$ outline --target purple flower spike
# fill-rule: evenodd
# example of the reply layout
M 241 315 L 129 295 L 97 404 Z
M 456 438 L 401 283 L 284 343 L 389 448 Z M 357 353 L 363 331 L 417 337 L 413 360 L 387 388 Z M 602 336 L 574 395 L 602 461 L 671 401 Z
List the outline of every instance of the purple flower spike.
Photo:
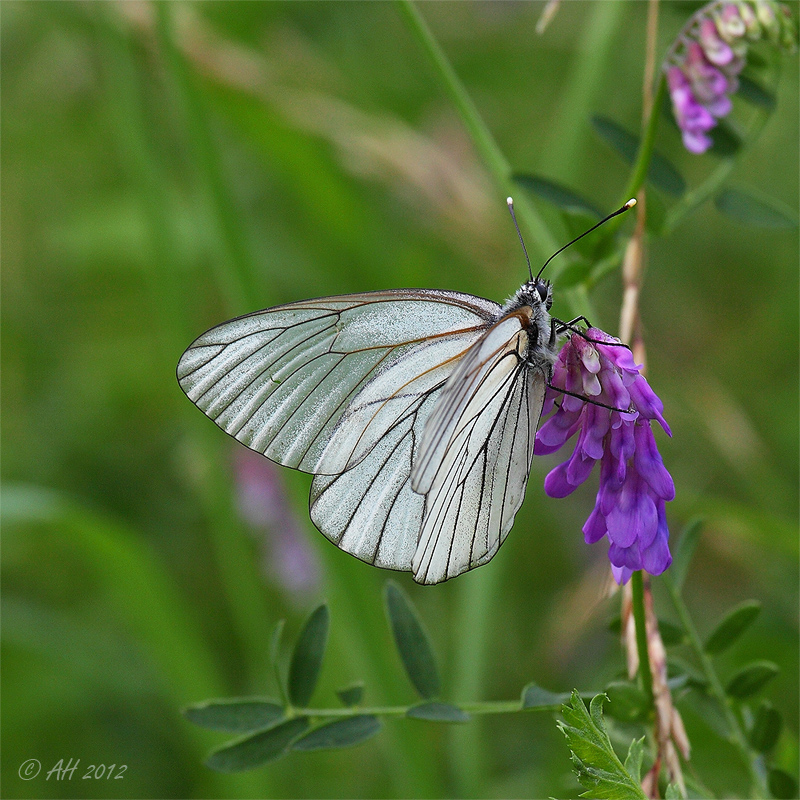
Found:
M 712 146 L 713 140 L 706 134 L 717 124 L 717 120 L 728 115 L 732 109 L 731 96 L 738 90 L 738 76 L 744 67 L 749 43 L 762 38 L 790 50 L 795 48 L 795 34 L 791 17 L 787 9 L 770 0 L 715 0 L 702 8 L 691 17 L 670 49 L 663 66 L 666 75 L 676 122 L 681 130 L 684 146 L 694 154 L 703 153 Z
M 600 462 L 600 480 L 595 507 L 583 527 L 585 542 L 591 545 L 607 535 L 609 542 L 609 555 L 615 580 L 621 584 L 627 582 L 633 571 L 643 569 L 657 576 L 671 564 L 665 506 L 675 495 L 674 485 L 658 451 L 650 423 L 655 420 L 669 436 L 670 430 L 663 416 L 663 405 L 640 372 L 629 350 L 616 339 L 598 329 L 590 328 L 585 335 L 574 334 L 561 349 L 545 399 L 545 410 L 558 409 L 537 432 L 534 452 L 541 455 L 554 452 L 578 433 L 574 450 L 568 460 L 551 471 L 545 479 L 545 492 L 552 497 L 565 497 L 587 479 L 596 463 Z M 567 395 L 558 390 L 573 392 L 581 397 Z
M 717 122 L 709 110 L 698 102 L 691 88 L 691 84 L 684 72 L 677 67 L 671 67 L 667 75 L 674 112 L 677 122 L 681 130 L 685 147 L 692 153 L 703 153 L 714 143 L 706 134 Z
M 720 37 L 716 24 L 712 19 L 706 17 L 700 21 L 699 35 L 701 44 L 706 56 L 711 63 L 717 66 L 724 66 L 730 63 L 734 57 L 733 49 Z

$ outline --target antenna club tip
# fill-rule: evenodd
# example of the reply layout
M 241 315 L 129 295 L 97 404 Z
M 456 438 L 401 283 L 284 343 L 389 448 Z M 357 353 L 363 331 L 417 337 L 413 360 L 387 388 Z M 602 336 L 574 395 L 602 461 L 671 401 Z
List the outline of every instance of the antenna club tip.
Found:
M 513 206 L 513 198 L 509 196 L 506 200 L 508 207 Z
M 631 208 L 635 206 L 637 204 L 637 200 L 635 198 L 631 198 L 625 205 L 624 207 L 626 210 Z

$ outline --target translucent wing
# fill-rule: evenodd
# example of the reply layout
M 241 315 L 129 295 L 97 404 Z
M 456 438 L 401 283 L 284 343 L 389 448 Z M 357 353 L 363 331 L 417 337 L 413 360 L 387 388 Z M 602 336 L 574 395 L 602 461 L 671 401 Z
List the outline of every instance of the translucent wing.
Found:
M 229 321 L 203 334 L 184 353 L 176 369 L 179 383 L 190 399 L 226 433 L 275 462 L 309 472 L 334 474 L 355 466 L 419 399 L 422 384 L 407 397 L 403 393 L 417 366 L 435 374 L 440 384 L 455 367 L 456 360 L 498 314 L 499 306 L 491 301 L 459 293 L 429 290 L 399 290 L 310 300 L 269 309 Z M 353 399 L 379 378 L 384 385 L 357 408 L 350 408 Z M 329 447 L 335 432 L 342 446 Z M 341 425 L 344 414 L 352 416 L 348 426 Z M 378 418 L 371 410 L 381 408 Z
M 315 525 L 341 549 L 372 565 L 409 572 L 420 534 L 426 499 L 411 489 L 410 477 L 416 444 L 422 437 L 425 422 L 430 414 L 441 391 L 441 385 L 411 404 L 406 413 L 360 463 L 337 476 L 315 476 L 311 489 L 310 513 Z
M 528 346 L 527 319 L 524 309 L 499 321 L 468 353 L 448 381 L 428 421 L 412 473 L 413 487 L 426 495 L 421 530 L 411 564 L 415 580 L 421 583 L 439 583 L 490 560 L 504 541 L 524 497 L 547 378 L 543 369 L 535 368 L 523 359 Z
M 317 527 L 340 548 L 373 565 L 412 572 L 416 581 L 435 584 L 488 561 L 500 546 L 523 499 L 544 392 L 546 376 L 521 360 L 527 346 L 526 315 L 509 316 L 484 332 L 460 358 L 445 384 L 436 370 L 425 371 L 391 398 L 379 402 L 384 376 L 390 385 L 396 385 L 388 373 L 367 383 L 352 402 L 352 411 L 342 418 L 341 434 L 337 431 L 331 443 L 342 443 L 351 423 L 375 407 L 390 409 L 403 402 L 403 411 L 376 443 L 367 442 L 368 453 L 338 475 L 316 476 L 312 484 L 310 514 Z M 412 479 L 424 472 L 433 475 L 423 494 L 412 489 Z M 356 431 L 368 432 L 370 426 L 354 425 Z M 344 453 L 359 453 L 350 443 Z M 381 414 L 371 411 L 377 421 Z

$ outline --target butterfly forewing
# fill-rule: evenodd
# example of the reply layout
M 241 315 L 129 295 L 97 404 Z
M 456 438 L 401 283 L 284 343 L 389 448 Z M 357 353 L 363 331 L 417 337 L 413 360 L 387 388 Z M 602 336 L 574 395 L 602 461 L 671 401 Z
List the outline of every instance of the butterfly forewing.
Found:
M 391 428 L 417 406 L 420 398 L 442 386 L 472 346 L 484 334 L 484 327 L 436 336 L 409 349 L 405 349 L 396 357 L 387 360 L 355 395 L 340 420 L 319 462 L 317 472 L 324 474 L 336 474 L 351 468 L 361 461 Z
M 226 432 L 244 444 L 280 464 L 319 474 L 320 460 L 340 420 L 361 387 L 427 339 L 463 332 L 472 337 L 497 316 L 498 307 L 494 302 L 458 293 L 429 290 L 399 290 L 305 301 L 273 308 L 224 323 L 199 337 L 182 356 L 177 371 L 179 383 L 191 400 Z

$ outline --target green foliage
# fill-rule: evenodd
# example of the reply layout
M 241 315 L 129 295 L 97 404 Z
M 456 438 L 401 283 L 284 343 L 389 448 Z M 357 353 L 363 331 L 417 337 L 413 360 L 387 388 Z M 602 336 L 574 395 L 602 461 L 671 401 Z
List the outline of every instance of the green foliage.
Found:
M 744 143 L 741 133 L 727 120 L 722 119 L 710 133 L 713 143 L 709 153 L 721 159 L 731 159 L 738 155 L 742 150 Z
M 737 641 L 740 637 L 755 620 L 761 611 L 762 605 L 758 601 L 752 600 L 745 602 L 730 610 L 717 626 L 709 635 L 705 641 L 704 648 L 709 654 L 716 655 L 724 651 Z
M 538 196 L 546 200 L 567 213 L 587 215 L 598 220 L 604 216 L 603 212 L 583 197 L 574 191 L 555 182 L 536 175 L 522 174 L 514 174 L 513 179 L 522 186 Z
M 694 518 L 683 529 L 678 540 L 677 546 L 673 551 L 673 561 L 669 571 L 669 579 L 679 592 L 682 588 L 691 562 L 700 539 L 704 521 L 699 518 Z
M 190 722 L 205 728 L 233 733 L 248 732 L 270 727 L 283 717 L 284 711 L 282 706 L 270 701 L 255 699 L 234 699 L 230 700 L 213 700 L 185 708 L 183 713 Z
M 637 685 L 629 682 L 616 681 L 611 683 L 605 688 L 604 693 L 608 700 L 607 715 L 623 722 L 643 722 L 647 720 L 651 712 L 650 704 L 646 695 Z
M 307 706 L 315 689 L 321 668 L 327 642 L 330 615 L 327 605 L 323 604 L 314 610 L 308 619 L 296 643 L 291 660 L 288 677 L 288 692 L 291 703 L 296 706 L 303 707 Z
M 359 704 L 363 696 L 364 686 L 363 682 L 358 682 L 347 687 L 337 690 L 337 695 L 344 706 L 349 707 L 355 706 Z
M 635 780 L 641 782 L 641 775 L 644 752 L 644 738 L 634 739 L 631 743 L 623 766 L 628 775 Z
M 521 704 L 523 709 L 551 709 L 558 710 L 571 696 L 567 693 L 555 693 L 542 688 L 538 684 L 531 682 L 525 686 L 522 692 Z
M 640 787 L 638 771 L 641 767 L 642 751 L 642 741 L 632 743 L 624 766 L 615 753 L 608 735 L 602 713 L 603 695 L 598 695 L 592 699 L 588 712 L 577 691 L 573 691 L 570 702 L 561 707 L 564 720 L 557 725 L 565 736 L 571 753 L 571 759 L 579 782 L 585 790 L 579 796 L 595 798 L 599 800 L 646 800 L 646 796 Z M 629 773 L 629 768 L 634 770 L 635 774 Z
M 243 738 L 220 748 L 211 753 L 205 762 L 208 767 L 219 772 L 240 772 L 254 769 L 285 755 L 291 743 L 308 728 L 309 722 L 307 717 L 296 717 L 254 735 Z
M 405 593 L 396 583 L 390 581 L 386 583 L 385 594 L 386 609 L 395 643 L 408 676 L 418 693 L 424 698 L 430 698 L 438 695 L 440 691 L 440 681 L 435 659 L 428 637 L 410 600 Z
M 797 214 L 789 207 L 772 199 L 754 195 L 753 191 L 740 188 L 725 188 L 715 199 L 715 204 L 718 210 L 735 220 L 755 227 L 772 228 L 795 228 L 798 224 Z
M 725 690 L 730 697 L 741 700 L 750 696 L 761 690 L 766 684 L 777 676 L 780 670 L 775 663 L 764 660 L 759 660 L 746 665 L 736 672 L 728 681 Z
M 379 732 L 381 725 L 380 721 L 374 715 L 358 715 L 320 725 L 292 742 L 291 746 L 292 750 L 309 751 L 328 749 L 335 749 L 352 746 L 364 742 Z
M 755 716 L 749 735 L 749 741 L 754 750 L 765 753 L 773 749 L 779 737 L 782 725 L 782 719 L 780 714 L 769 701 L 762 701 Z
M 684 800 L 685 796 L 680 790 L 677 784 L 668 784 L 665 794 L 665 800 Z
M 183 709 L 188 720 L 201 727 L 230 733 L 257 732 L 227 743 L 213 752 L 206 761 L 207 766 L 219 772 L 245 772 L 280 758 L 291 750 L 300 752 L 343 748 L 363 743 L 381 730 L 379 714 L 402 715 L 409 719 L 456 724 L 469 722 L 472 716 L 454 704 L 437 701 L 427 701 L 409 706 L 354 710 L 361 700 L 364 688 L 363 681 L 336 691 L 346 710 L 307 709 L 298 717 L 293 706 L 306 705 L 312 694 L 320 673 L 329 627 L 329 611 L 325 604 L 312 612 L 301 631 L 294 647 L 285 706 L 251 697 L 208 701 Z M 393 581 L 387 581 L 385 594 L 388 616 L 400 650 L 411 665 L 408 676 L 415 675 L 418 682 L 430 681 L 429 667 L 434 661 L 433 652 L 409 599 Z M 530 683 L 523 691 L 522 702 L 472 703 L 476 713 L 505 713 L 532 709 L 553 710 L 569 695 L 558 695 Z M 275 665 L 279 659 L 280 635 L 284 626 L 282 621 L 275 626 L 269 645 L 270 658 Z M 420 641 L 424 644 L 425 659 L 420 660 Z M 329 720 L 333 714 L 340 718 Z
M 748 102 L 761 107 L 769 111 L 774 111 L 777 101 L 774 93 L 766 89 L 755 80 L 742 73 L 738 78 L 739 86 L 737 94 Z
M 672 646 L 686 643 L 686 634 L 682 627 L 664 619 L 659 618 L 658 623 L 659 631 L 664 645 L 668 646 Z M 621 631 L 621 616 L 618 614 L 608 620 L 608 630 L 615 634 L 619 635 Z
M 591 121 L 593 127 L 599 136 L 608 144 L 629 164 L 634 164 L 640 145 L 639 137 L 631 133 L 610 119 L 600 116 L 593 116 Z M 679 198 L 686 192 L 686 183 L 677 168 L 666 158 L 657 152 L 653 152 L 652 159 L 647 174 L 647 178 L 655 187 L 671 196 Z
M 785 800 L 794 800 L 798 795 L 798 783 L 796 778 L 784 770 L 776 768 L 771 768 L 768 773 L 768 783 L 770 794 L 775 798 L 779 798 Z

